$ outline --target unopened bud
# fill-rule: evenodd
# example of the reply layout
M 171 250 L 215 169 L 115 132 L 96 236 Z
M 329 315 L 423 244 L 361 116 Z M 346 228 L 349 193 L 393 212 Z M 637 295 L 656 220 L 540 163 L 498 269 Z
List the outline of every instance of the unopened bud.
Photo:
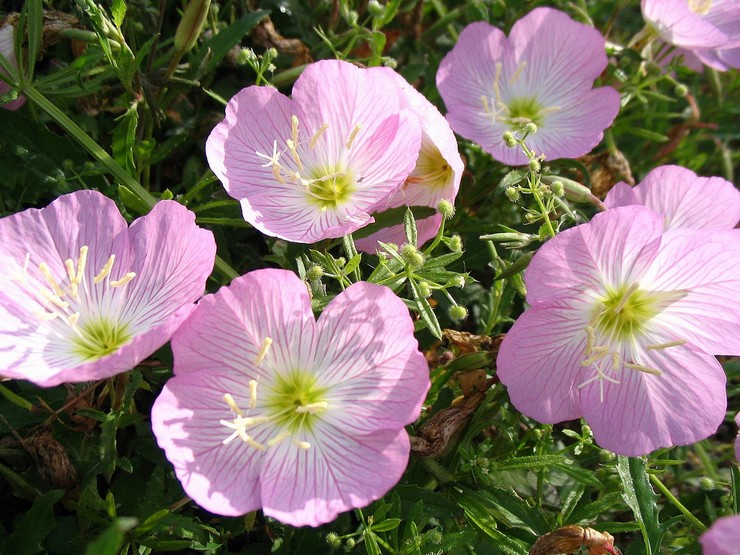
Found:
M 514 134 L 510 131 L 506 131 L 503 135 L 503 140 L 506 145 L 511 148 L 517 147 L 519 143 L 517 139 Z
M 451 219 L 455 213 L 455 209 L 453 204 L 449 201 L 445 199 L 441 199 L 437 205 L 437 209 L 440 214 L 447 220 Z
M 468 315 L 468 310 L 464 306 L 454 305 L 449 308 L 449 315 L 451 319 L 456 321 L 465 319 Z
M 453 252 L 461 252 L 463 248 L 463 244 L 460 235 L 456 234 L 449 238 L 447 244 L 448 248 Z
M 337 549 L 341 547 L 341 541 L 338 535 L 333 532 L 329 532 L 325 538 L 326 542 L 330 545 L 332 549 Z
M 416 284 L 418 285 L 419 292 L 422 297 L 426 298 L 430 297 L 432 293 L 431 288 L 428 282 L 426 281 L 420 281 Z
M 505 190 L 505 193 L 508 199 L 513 202 L 518 202 L 521 196 L 520 192 L 517 188 L 513 187 L 510 187 Z
M 382 56 L 384 57 L 381 57 L 381 63 L 383 67 L 387 67 L 391 69 L 396 69 L 398 63 L 396 59 L 391 57 L 386 56 Z
M 406 262 L 412 269 L 416 269 L 422 267 L 424 263 L 424 259 L 423 255 L 419 252 L 416 246 L 409 244 L 404 244 L 401 249 L 400 253 L 402 257 Z
M 534 173 L 538 173 L 541 169 L 541 165 L 539 160 L 535 158 L 536 159 L 530 159 L 528 163 L 529 170 Z
M 525 132 L 529 134 L 534 134 L 536 133 L 538 129 L 536 124 L 532 122 L 528 122 L 524 127 Z
M 699 480 L 699 484 L 702 490 L 706 491 L 710 491 L 715 489 L 715 483 L 713 479 L 707 476 L 702 476 Z
M 345 547 L 348 551 L 354 548 L 356 544 L 356 540 L 353 538 L 349 538 L 346 540 Z
M 374 18 L 378 18 L 382 17 L 385 13 L 385 7 L 376 0 L 370 0 L 367 4 L 368 13 Z
M 174 40 L 175 49 L 182 53 L 190 51 L 195 44 L 205 23 L 211 2 L 210 0 L 190 0 L 187 5 L 181 21 L 177 27 Z
M 677 96 L 682 98 L 688 95 L 688 87 L 683 84 L 679 84 L 675 86 L 674 90 L 674 94 Z
M 557 197 L 563 197 L 565 193 L 564 186 L 562 182 L 558 180 L 559 181 L 554 181 L 551 185 L 551 189 L 553 194 Z
M 313 281 L 320 280 L 324 273 L 323 269 L 320 265 L 316 264 L 310 267 L 307 272 L 306 275 L 309 281 Z

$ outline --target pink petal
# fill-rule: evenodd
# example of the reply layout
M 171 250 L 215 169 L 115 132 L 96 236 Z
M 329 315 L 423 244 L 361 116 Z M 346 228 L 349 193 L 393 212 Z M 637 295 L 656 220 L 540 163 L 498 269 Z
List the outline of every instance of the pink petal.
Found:
M 577 300 L 580 296 L 576 290 L 570 298 L 539 304 L 525 311 L 507 333 L 500 348 L 496 364 L 496 374 L 507 388 L 513 405 L 522 413 L 543 423 L 555 423 L 576 418 L 581 415 L 578 385 L 585 380 L 581 363 L 585 356 L 587 337 L 585 330 L 591 318 L 588 303 Z
M 637 204 L 641 204 L 638 200 L 635 188 L 624 182 L 617 182 L 608 192 L 604 200 L 604 203 L 607 208 L 612 208 Z
M 357 434 L 370 433 L 383 428 L 397 428 L 411 423 L 418 418 L 423 401 L 430 386 L 428 366 L 413 334 L 413 324 L 406 306 L 389 288 L 362 282 L 350 286 L 327 306 L 318 321 L 318 341 L 314 368 L 320 383 L 331 387 L 328 399 L 329 409 L 321 418 L 336 427 Z
M 525 274 L 527 289 L 527 301 L 532 304 L 560 294 L 563 289 L 579 288 L 584 292 L 601 292 L 606 284 L 616 288 L 626 283 L 636 282 L 653 262 L 659 248 L 661 237 L 662 219 L 652 211 L 643 207 L 631 206 L 611 210 L 598 214 L 588 223 L 565 230 L 542 246 L 532 260 Z
M 737 547 L 740 542 L 740 515 L 731 515 L 717 519 L 705 533 L 699 538 L 699 542 L 702 546 L 703 555 L 736 555 L 737 551 Z
M 724 418 L 727 403 L 724 371 L 715 358 L 686 345 L 657 350 L 648 350 L 640 346 L 626 351 L 623 358 L 662 371 L 663 375 L 657 376 L 625 368 L 611 376 L 619 380 L 619 384 L 603 383 L 603 403 L 599 383 L 594 382 L 582 388 L 580 404 L 584 417 L 593 430 L 595 439 L 600 446 L 615 453 L 630 456 L 645 455 L 658 448 L 690 444 L 714 434 Z M 653 341 L 657 344 L 668 338 L 653 336 Z
M 286 440 L 275 448 L 267 452 L 261 474 L 263 513 L 293 526 L 317 526 L 334 520 L 339 513 L 358 507 L 363 507 L 380 498 L 399 481 L 407 465 L 410 449 L 408 436 L 405 430 L 381 430 L 369 435 L 355 436 L 348 434 L 340 427 L 322 425 L 306 438 L 312 446 L 306 450 L 298 450 Z
M 676 230 L 665 234 L 661 248 L 651 268 L 640 280 L 640 286 L 648 290 L 683 292 L 683 297 L 676 299 L 666 307 L 656 319 L 655 325 L 664 326 L 672 335 L 672 340 L 687 340 L 708 353 L 733 355 L 740 354 L 740 298 L 737 293 L 740 288 L 740 230 L 718 231 L 708 234 L 702 231 L 690 230 Z
M 663 39 L 676 46 L 691 49 L 704 49 L 720 47 L 727 43 L 728 37 L 714 25 L 701 16 L 690 9 L 687 0 L 642 0 L 641 5 L 644 18 L 657 29 Z
M 604 203 L 609 207 L 623 206 L 630 204 L 642 204 L 664 216 L 665 220 L 664 229 L 686 228 L 716 230 L 734 228 L 740 218 L 740 192 L 729 182 L 719 177 L 698 177 L 691 170 L 678 166 L 662 166 L 651 171 L 632 191 L 632 198 L 617 198 L 617 193 L 610 192 Z
M 261 505 L 259 475 L 263 454 L 237 439 L 225 445 L 221 442 L 229 436 L 230 430 L 220 423 L 220 419 L 234 418 L 219 392 L 235 386 L 224 374 L 204 368 L 202 374 L 190 374 L 184 378 L 176 377 L 168 382 L 156 400 L 151 411 L 152 428 L 158 443 L 172 464 L 185 492 L 202 507 L 217 514 L 235 516 L 259 509 Z

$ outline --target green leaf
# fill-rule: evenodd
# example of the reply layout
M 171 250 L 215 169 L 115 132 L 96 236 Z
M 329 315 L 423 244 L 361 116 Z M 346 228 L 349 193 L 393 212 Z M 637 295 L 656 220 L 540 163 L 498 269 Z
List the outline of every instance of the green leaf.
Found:
M 113 0 L 112 5 L 111 11 L 114 23 L 116 27 L 120 28 L 122 24 L 126 14 L 127 8 L 125 0 Z
M 417 246 L 418 237 L 416 223 L 414 218 L 413 213 L 408 207 L 404 214 L 404 231 L 407 243 L 414 246 Z
M 619 504 L 622 497 L 621 493 L 615 492 L 607 494 L 593 502 L 584 505 L 577 508 L 571 513 L 569 517 L 564 520 L 564 524 L 578 524 L 589 523 L 593 521 L 598 517 L 607 512 L 614 509 L 615 505 Z
M 408 207 L 403 206 L 394 208 L 381 212 L 373 214 L 374 222 L 353 233 L 355 239 L 366 237 L 382 229 L 393 226 L 402 224 L 407 210 L 411 210 L 413 217 L 417 220 L 423 219 L 436 214 L 436 209 L 426 206 L 410 206 Z
M 25 5 L 27 12 L 27 21 L 26 19 L 28 42 L 28 66 L 26 71 L 28 80 L 32 79 L 34 68 L 42 45 L 43 25 L 43 5 L 41 0 L 28 0 Z
M 96 539 L 88 545 L 84 555 L 117 555 L 123 543 L 125 534 L 129 530 L 135 527 L 137 523 L 137 519 L 130 517 L 120 517 Z
M 442 332 L 441 327 L 433 310 L 427 299 L 422 296 L 418 285 L 413 279 L 409 279 L 409 283 L 411 287 L 416 306 L 422 320 L 426 325 L 431 333 L 438 339 L 442 339 Z
M 622 497 L 632 511 L 642 533 L 647 555 L 657 555 L 660 551 L 660 547 L 665 530 L 659 520 L 659 507 L 657 503 L 659 497 L 652 488 L 646 469 L 646 462 L 643 458 L 618 456 L 617 470 L 622 482 L 623 489 Z
M 375 532 L 386 532 L 398 528 L 401 522 L 401 518 L 389 518 L 375 524 L 371 525 L 370 529 Z
M 139 120 L 138 113 L 138 103 L 132 103 L 124 114 L 117 119 L 118 124 L 114 129 L 112 135 L 112 151 L 114 160 L 125 169 L 132 177 L 136 177 L 136 170 L 134 156 L 134 151 L 136 144 L 136 132 Z
M 14 531 L 9 537 L 1 552 L 16 555 L 34 555 L 43 550 L 41 544 L 52 529 L 56 524 L 52 507 L 64 496 L 64 490 L 52 490 L 35 499 L 31 508 L 26 514 L 22 516 L 16 525 Z
M 137 214 L 144 214 L 148 213 L 150 209 L 149 205 L 127 187 L 123 185 L 119 185 L 118 190 L 118 195 L 122 203 L 130 210 Z

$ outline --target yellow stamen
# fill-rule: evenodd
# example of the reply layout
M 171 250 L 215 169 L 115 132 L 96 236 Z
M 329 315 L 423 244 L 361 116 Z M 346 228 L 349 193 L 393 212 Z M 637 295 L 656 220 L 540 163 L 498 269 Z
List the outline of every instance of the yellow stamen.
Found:
M 39 290 L 42 296 L 47 300 L 59 308 L 65 310 L 69 308 L 69 303 L 64 301 L 58 296 L 50 290 L 45 288 L 40 288 Z
M 291 115 L 291 140 L 294 144 L 298 142 L 299 128 L 299 121 L 296 115 Z
M 110 284 L 113 287 L 119 287 L 124 285 L 131 281 L 136 276 L 136 272 L 129 272 L 120 279 L 111 281 Z
M 284 430 L 275 437 L 267 441 L 268 448 L 276 445 L 292 435 L 290 431 Z
M 256 407 L 257 393 L 257 380 L 250 380 L 249 383 L 250 398 L 249 407 L 250 409 L 254 409 Z
M 94 284 L 97 284 L 103 281 L 105 278 L 109 276 L 113 266 L 115 259 L 115 255 L 112 253 L 99 273 L 95 276 L 93 280 Z
M 40 272 L 44 277 L 56 296 L 58 296 L 60 299 L 65 296 L 65 292 L 61 288 L 60 286 L 54 278 L 46 263 L 42 262 L 38 267 Z
M 78 312 L 71 315 L 67 318 L 67 322 L 70 326 L 74 327 L 77 323 L 80 317 L 80 313 Z
M 295 412 L 300 413 L 306 413 L 315 414 L 315 413 L 328 408 L 328 402 L 322 401 L 320 402 L 312 403 L 296 407 Z
M 238 415 L 238 416 L 242 416 L 243 414 L 241 410 L 236 403 L 232 395 L 228 393 L 223 395 L 223 399 L 232 411 L 234 413 Z
M 675 340 L 677 341 L 668 342 L 660 344 L 650 345 L 646 346 L 650 350 L 663 350 L 671 347 L 683 345 L 688 341 L 684 340 Z
M 299 169 L 299 171 L 303 171 L 304 169 L 298 153 L 296 147 L 296 143 L 292 140 L 286 141 L 288 149 L 292 156 Z
M 628 368 L 653 375 L 659 376 L 664 373 L 660 370 L 656 369 L 646 366 L 629 362 L 625 362 L 624 365 L 627 369 Z
M 361 123 L 357 123 L 352 130 L 349 136 L 345 145 L 347 149 L 351 149 L 354 141 L 357 135 L 362 128 L 363 127 Z
M 265 337 L 262 344 L 261 348 L 257 356 L 254 361 L 254 364 L 259 367 L 260 367 L 272 344 L 273 340 L 269 337 Z M 251 381 L 250 383 L 250 389 L 251 387 Z M 255 383 L 255 389 L 256 387 L 256 381 Z M 255 396 L 256 394 L 256 388 L 255 390 Z
M 315 133 L 312 137 L 309 143 L 309 148 L 313 149 L 319 139 L 329 127 L 329 123 L 324 123 Z
M 515 72 L 510 79 L 509 82 L 510 85 L 514 85 L 527 65 L 527 61 L 522 61 L 518 66 Z
M 307 450 L 310 449 L 311 445 L 309 442 L 305 441 L 296 440 L 295 439 L 294 444 L 303 450 Z
M 82 282 L 83 276 L 86 266 L 88 251 L 88 246 L 81 246 L 77 266 L 76 277 L 74 281 L 78 284 Z M 112 267 L 112 261 L 111 264 Z

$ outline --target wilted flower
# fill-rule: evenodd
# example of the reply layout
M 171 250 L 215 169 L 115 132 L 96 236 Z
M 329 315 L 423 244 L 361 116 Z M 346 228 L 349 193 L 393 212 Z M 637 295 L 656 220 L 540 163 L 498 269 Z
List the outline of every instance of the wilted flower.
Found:
M 206 510 L 222 515 L 239 515 L 262 508 L 265 514 L 290 524 L 318 526 L 335 518 L 338 513 L 364 506 L 385 494 L 400 478 L 408 462 L 410 443 L 404 426 L 416 420 L 430 384 L 426 362 L 413 335 L 413 324 L 405 304 L 386 287 L 365 283 L 352 284 L 328 305 L 316 322 L 304 282 L 289 271 L 268 269 L 251 272 L 201 300 L 192 315 L 172 339 L 175 376 L 166 385 L 152 408 L 152 428 L 188 495 Z
M 740 193 L 733 184 L 719 177 L 699 177 L 691 170 L 678 166 L 669 165 L 656 168 L 647 174 L 637 186 L 631 187 L 623 182 L 617 183 L 608 193 L 603 203 L 609 208 L 631 205 L 645 205 L 664 217 L 664 230 L 684 228 L 713 230 L 730 229 L 734 228 L 740 219 Z
M 642 0 L 641 4 L 643 16 L 649 25 L 653 27 L 664 41 L 678 48 L 675 54 L 685 54 L 689 67 L 696 68 L 695 60 L 721 71 L 740 67 L 740 3 L 735 0 Z
M 129 228 L 113 201 L 94 191 L 80 191 L 62 196 L 42 210 L 32 209 L 0 219 L 0 259 L 4 268 L 0 298 L 0 373 L 7 378 L 26 379 L 43 386 L 105 378 L 132 368 L 168 341 L 174 331 L 188 315 L 203 292 L 214 262 L 215 244 L 212 233 L 194 225 L 194 214 L 174 201 L 159 201 L 149 214 L 135 221 Z
M 15 50 L 15 27 L 9 23 L 0 28 L 0 55 L 5 57 L 12 67 L 16 68 L 17 64 Z M 17 99 L 1 104 L 2 107 L 10 110 L 16 110 L 24 104 L 25 100 L 25 96 L 20 96 Z M 12 89 L 6 82 L 0 79 L 0 96 L 7 93 Z M 5 74 L 1 67 L 0 73 Z
M 532 260 L 525 276 L 529 308 L 520 316 L 502 343 L 497 364 L 499 378 L 508 388 L 513 404 L 523 413 L 546 424 L 584 416 L 600 446 L 623 455 L 642 455 L 661 447 L 693 443 L 714 433 L 724 417 L 726 404 L 725 375 L 720 363 L 708 353 L 740 354 L 740 296 L 740 233 L 729 231 L 704 232 L 682 229 L 663 234 L 663 217 L 642 206 L 614 208 L 595 216 L 591 222 L 566 230 L 543 245 Z
M 383 71 L 393 78 L 401 90 L 404 98 L 403 107 L 409 108 L 419 119 L 422 131 L 421 149 L 414 169 L 399 190 L 375 209 L 380 211 L 401 206 L 427 206 L 436 208 L 439 202 L 443 199 L 453 204 L 459 188 L 464 166 L 458 150 L 457 140 L 447 121 L 431 103 L 402 77 L 393 71 L 383 68 L 373 68 L 369 71 Z M 367 237 L 356 240 L 358 249 L 371 253 L 375 252 L 378 241 L 401 244 L 406 241 L 403 225 L 399 224 L 382 230 Z M 418 247 L 436 235 L 442 220 L 442 215 L 439 213 L 416 222 L 417 226 Z
M 594 81 L 606 67 L 605 39 L 594 29 L 574 21 L 562 12 L 548 8 L 537 8 L 515 23 L 508 38 L 497 28 L 485 22 L 475 22 L 464 29 L 455 47 L 441 62 L 437 76 L 437 85 L 448 109 L 447 119 L 457 133 L 478 143 L 497 160 L 510 165 L 526 164 L 528 160 L 523 153 L 506 145 L 503 139 L 504 132 L 517 130 L 529 123 L 537 124 L 537 132 L 527 138 L 527 146 L 550 159 L 576 157 L 587 153 L 600 142 L 604 129 L 611 124 L 619 110 L 620 98 L 618 92 L 609 87 L 592 88 Z
M 371 222 L 374 207 L 400 187 L 414 168 L 419 153 L 421 130 L 417 117 L 401 107 L 404 100 L 395 80 L 387 72 L 363 70 L 349 63 L 336 60 L 324 60 L 308 66 L 295 83 L 291 100 L 270 87 L 249 87 L 239 92 L 227 105 L 225 120 L 216 126 L 206 142 L 206 152 L 210 166 L 231 196 L 240 200 L 244 218 L 263 233 L 295 242 L 310 243 L 347 234 Z
M 703 555 L 737 555 L 740 542 L 740 515 L 732 515 L 717 519 L 705 533 L 700 537 L 699 541 L 702 546 L 702 551 Z

